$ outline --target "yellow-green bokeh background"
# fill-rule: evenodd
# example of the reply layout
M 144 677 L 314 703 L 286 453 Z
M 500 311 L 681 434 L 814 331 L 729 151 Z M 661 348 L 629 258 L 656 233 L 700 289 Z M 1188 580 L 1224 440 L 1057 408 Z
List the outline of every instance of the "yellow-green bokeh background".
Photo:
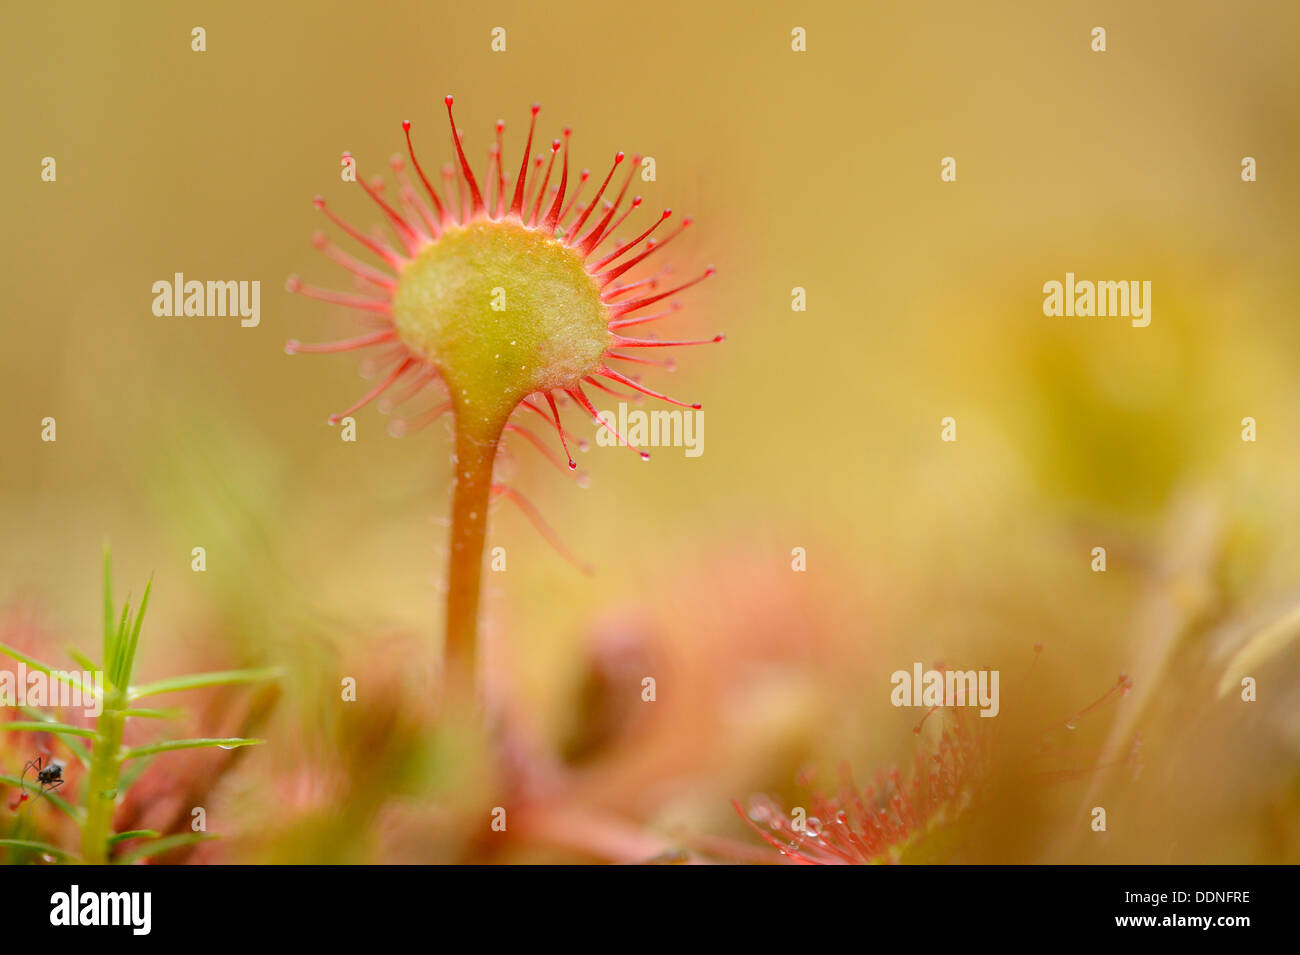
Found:
M 570 731 L 585 644 L 612 621 L 635 619 L 706 677 L 684 681 L 702 712 L 663 745 L 678 756 L 652 782 L 609 769 L 590 798 L 638 821 L 743 837 L 726 800 L 783 784 L 800 761 L 908 759 L 914 715 L 887 706 L 889 672 L 939 658 L 1017 670 L 1041 641 L 1064 716 L 1129 671 L 1138 687 L 1125 704 L 1155 768 L 1113 800 L 1124 807 L 1104 848 L 1069 840 L 1069 811 L 1057 859 L 1152 861 L 1297 861 L 1296 655 L 1283 650 L 1258 667 L 1262 698 L 1247 718 L 1209 692 L 1233 649 L 1300 599 L 1300 355 L 1296 316 L 1300 9 L 1289 3 L 486 3 L 10 4 L 0 40 L 5 78 L 0 372 L 0 598 L 37 607 L 60 643 L 93 644 L 101 541 L 111 539 L 122 589 L 155 574 L 143 671 L 159 676 L 194 658 L 230 665 L 265 658 L 291 667 L 277 748 L 284 760 L 338 685 L 333 653 L 430 666 L 439 634 L 450 443 L 443 427 L 394 441 L 374 408 L 361 412 L 356 445 L 324 423 L 363 390 L 352 357 L 286 357 L 284 339 L 325 340 L 350 327 L 341 314 L 282 291 L 285 275 L 345 289 L 340 273 L 309 246 L 317 192 L 359 224 L 377 218 L 360 191 L 339 181 L 338 153 L 351 149 L 365 174 L 383 171 L 408 117 L 431 165 L 446 159 L 442 94 L 453 91 L 467 144 L 480 157 L 494 119 L 507 119 L 507 155 L 516 163 L 528 103 L 542 102 L 540 137 L 571 124 L 576 164 L 599 170 L 617 148 L 655 155 L 659 173 L 646 198 L 698 219 L 671 257 L 680 275 L 717 265 L 671 328 L 693 337 L 726 331 L 727 344 L 683 355 L 677 373 L 646 380 L 705 405 L 705 454 L 696 460 L 662 448 L 647 466 L 625 451 L 595 447 L 583 460 L 593 486 L 579 491 L 523 447 L 515 480 L 598 574 L 580 577 L 510 508 L 494 513 L 489 544 L 508 548 L 508 573 L 490 576 L 484 611 L 512 690 L 540 738 L 553 744 Z M 153 316 L 151 284 L 180 270 L 189 278 L 261 280 L 261 325 Z M 1043 317 L 1041 283 L 1064 275 L 1153 282 L 1153 323 Z M 1090 573 L 1089 551 L 1109 547 L 1108 574 Z M 938 441 L 943 416 L 958 419 L 958 443 Z M 938 181 L 942 156 L 957 158 L 958 182 Z M 1109 52 L 1089 51 L 1089 30 L 1107 28 Z M 58 183 L 40 182 L 41 157 L 57 158 Z M 808 52 L 790 52 L 791 27 L 808 29 Z M 207 547 L 208 572 L 190 572 L 190 549 Z M 789 571 L 794 546 L 808 548 L 807 574 Z M 490 52 L 492 27 L 507 28 L 508 53 Z M 45 415 L 58 419 L 58 443 L 39 441 Z M 1242 417 L 1258 420 L 1258 443 L 1239 440 Z M 1245 155 L 1258 159 L 1259 182 L 1240 181 Z M 190 52 L 191 27 L 207 29 L 207 52 Z M 791 312 L 792 287 L 807 288 L 808 312 Z

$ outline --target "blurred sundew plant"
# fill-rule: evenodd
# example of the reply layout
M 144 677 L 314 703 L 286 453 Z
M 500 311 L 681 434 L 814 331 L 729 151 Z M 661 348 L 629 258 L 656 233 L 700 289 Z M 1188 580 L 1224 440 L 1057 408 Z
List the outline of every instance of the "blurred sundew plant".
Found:
M 154 756 L 175 751 L 212 747 L 230 749 L 262 743 L 260 739 L 238 737 L 170 739 L 133 747 L 123 747 L 123 737 L 128 721 L 137 719 L 167 721 L 178 715 L 177 711 L 136 706 L 138 700 L 186 690 L 275 680 L 279 674 L 274 668 L 232 670 L 190 674 L 139 685 L 131 684 L 152 582 L 146 586 L 138 607 L 133 610 L 129 598 L 117 614 L 112 597 L 111 557 L 105 550 L 102 665 L 75 650 L 68 653 L 83 670 L 103 677 L 99 685 L 87 684 L 78 673 L 58 668 L 0 642 L 0 652 L 50 679 L 77 689 L 83 699 L 96 698 L 100 712 L 93 727 L 63 722 L 47 707 L 17 706 L 25 719 L 0 723 L 0 730 L 55 735 L 84 769 L 81 780 L 82 798 L 80 805 L 42 785 L 38 778 L 23 774 L 0 773 L 0 781 L 20 789 L 14 808 L 43 800 L 73 821 L 80 832 L 80 846 L 74 849 L 22 837 L 27 816 L 20 813 L 14 838 L 0 838 L 0 846 L 42 861 L 90 864 L 133 863 L 218 836 L 212 833 L 195 832 L 164 835 L 154 830 L 113 831 L 113 816 L 122 798 Z
M 443 166 L 439 190 L 416 159 L 408 120 L 402 123 L 417 189 L 400 154 L 390 163 L 399 188 L 394 200 L 383 198 L 384 180 L 355 179 L 379 207 L 392 232 L 392 239 L 358 230 L 333 213 L 319 196 L 313 202 L 334 224 L 373 255 L 381 267 L 358 260 L 318 234 L 313 243 L 373 294 L 353 294 L 314 288 L 290 276 L 288 290 L 358 311 L 364 334 L 348 340 L 311 345 L 288 341 L 287 353 L 350 351 L 375 346 L 383 349 L 372 368 L 383 380 L 352 406 L 329 418 L 334 424 L 376 399 L 389 411 L 440 381 L 446 397 L 413 417 L 396 420 L 390 430 L 396 435 L 416 430 L 450 412 L 454 420 L 454 484 L 447 583 L 443 678 L 444 696 L 473 700 L 483 553 L 489 502 L 500 497 L 511 500 L 561 554 L 576 563 L 527 499 L 492 474 L 505 435 L 518 435 L 562 468 L 577 470 L 570 448 L 576 441 L 561 421 L 560 406 L 569 401 L 623 445 L 633 446 L 596 412 L 585 387 L 630 400 L 647 396 L 686 408 L 699 409 L 644 386 L 630 371 L 635 366 L 673 367 L 671 362 L 644 356 L 660 348 L 721 342 L 724 336 L 689 342 L 627 336 L 626 330 L 675 314 L 679 307 L 673 296 L 714 274 L 712 267 L 665 291 L 657 288 L 665 272 L 634 272 L 691 224 L 689 217 L 661 240 L 654 234 L 673 214 L 666 209 L 636 237 L 620 242 L 613 234 L 643 202 L 638 195 L 623 205 L 641 159 L 633 156 L 614 200 L 604 197 L 626 155 L 620 151 L 590 200 L 581 199 L 588 171 L 571 180 L 567 129 L 549 144 L 549 155 L 531 156 L 539 106 L 534 105 L 521 163 L 511 184 L 501 147 L 505 121 L 497 121 L 482 188 L 467 159 L 448 95 L 445 99 L 456 163 Z M 539 419 L 554 428 L 565 460 L 559 460 L 524 422 Z M 356 168 L 351 156 L 344 153 L 345 168 Z
M 791 864 L 851 864 L 946 863 L 960 860 L 963 837 L 953 827 L 978 808 L 1005 802 L 1007 783 L 1027 805 L 1038 799 L 1028 791 L 1059 783 L 1097 780 L 1113 770 L 1129 770 L 1135 779 L 1141 768 L 1142 736 L 1133 733 L 1122 755 L 1104 761 L 1094 749 L 1061 743 L 1061 735 L 1074 736 L 1082 720 L 1127 696 L 1133 684 L 1127 674 L 1121 672 L 1116 682 L 1090 703 L 1070 714 L 1042 721 L 1042 712 L 1029 711 L 1023 699 L 1012 703 L 1013 724 L 995 726 L 959 706 L 930 706 L 912 731 L 921 741 L 907 774 L 896 767 L 879 769 L 865 789 L 856 784 L 848 763 L 840 764 L 838 785 L 820 783 L 813 769 L 801 771 L 798 777 L 804 806 L 787 806 L 769 794 L 754 795 L 745 806 L 733 799 L 733 808 L 756 835 L 778 852 L 781 861 Z M 1026 681 L 1036 665 L 1043 646 L 1037 644 Z

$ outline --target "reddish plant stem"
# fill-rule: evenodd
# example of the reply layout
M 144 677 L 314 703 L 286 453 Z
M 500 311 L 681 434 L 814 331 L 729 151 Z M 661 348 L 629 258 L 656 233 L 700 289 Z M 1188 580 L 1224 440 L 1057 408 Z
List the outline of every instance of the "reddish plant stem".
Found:
M 478 623 L 483 557 L 494 463 L 504 422 L 491 424 L 476 429 L 467 426 L 466 416 L 457 414 L 455 479 L 450 536 L 443 679 L 446 696 L 468 702 L 474 700 L 478 649 Z

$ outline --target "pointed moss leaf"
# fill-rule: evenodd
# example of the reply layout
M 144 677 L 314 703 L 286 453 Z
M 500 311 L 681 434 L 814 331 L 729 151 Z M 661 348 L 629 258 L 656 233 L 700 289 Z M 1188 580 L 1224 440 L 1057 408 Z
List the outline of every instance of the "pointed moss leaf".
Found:
M 210 833 L 185 833 L 172 836 L 163 837 L 121 857 L 115 861 L 119 864 L 129 865 L 155 855 L 161 854 L 174 849 L 220 838 L 220 834 Z
M 152 585 L 152 578 L 146 585 L 140 605 L 136 612 L 132 626 L 124 647 L 119 647 L 119 674 L 115 686 L 128 686 L 133 671 L 135 658 L 144 617 L 146 612 Z
M 64 850 L 52 845 L 38 841 L 15 839 L 0 839 L 0 846 L 25 849 L 38 852 L 61 860 L 74 860 L 76 856 Z
M 263 681 L 277 679 L 283 672 L 277 668 L 254 669 L 210 672 L 170 678 L 132 688 L 127 695 L 132 700 L 159 694 L 220 685 L 229 685 Z
M 29 667 L 45 674 L 66 684 L 80 689 L 84 695 L 99 696 L 97 687 L 85 685 L 76 674 L 53 668 L 4 643 L 0 643 L 0 653 L 24 663 Z
M 0 723 L 0 730 L 7 731 L 19 731 L 46 732 L 79 736 L 91 739 L 97 739 L 98 735 L 93 729 L 49 721 L 20 721 Z
M 161 709 L 149 708 L 129 708 L 122 711 L 123 715 L 129 717 L 168 720 L 177 720 L 185 713 L 182 708 Z
M 246 738 L 195 738 L 191 739 L 171 740 L 126 750 L 120 757 L 124 761 L 166 752 L 186 749 L 216 747 L 227 749 L 232 749 L 244 746 L 262 744 L 266 740 Z

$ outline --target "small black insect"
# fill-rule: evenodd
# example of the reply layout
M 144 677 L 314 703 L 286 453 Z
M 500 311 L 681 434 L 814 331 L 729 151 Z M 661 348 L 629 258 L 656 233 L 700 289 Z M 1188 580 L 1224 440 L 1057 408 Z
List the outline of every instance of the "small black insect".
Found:
M 29 799 L 25 780 L 28 773 L 35 771 L 35 781 L 39 786 L 42 793 L 58 790 L 65 781 L 62 777 L 63 764 L 43 755 L 39 755 L 25 763 L 20 780 L 20 789 L 17 799 L 10 804 L 10 809 L 15 810 Z
M 38 755 L 25 764 L 20 781 L 24 781 L 28 772 L 35 771 L 37 781 L 43 793 L 59 789 L 65 781 L 62 777 L 63 764 L 51 759 L 46 763 L 45 757 Z
M 62 786 L 64 782 L 62 777 L 63 765 L 51 759 L 49 763 L 42 767 L 43 757 L 39 756 L 28 762 L 24 769 L 24 777 L 29 768 L 34 768 L 37 772 L 37 779 L 44 791 L 56 790 Z

